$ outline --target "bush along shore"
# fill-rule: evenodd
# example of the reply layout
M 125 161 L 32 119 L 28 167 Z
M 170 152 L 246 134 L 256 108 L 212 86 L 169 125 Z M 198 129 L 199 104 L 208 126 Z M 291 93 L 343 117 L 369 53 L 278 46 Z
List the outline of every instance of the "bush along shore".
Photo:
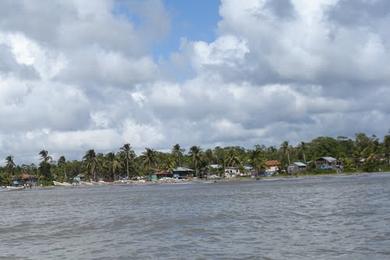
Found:
M 212 149 L 203 149 L 198 146 L 192 146 L 187 151 L 178 144 L 174 145 L 170 152 L 160 152 L 147 147 L 143 153 L 137 155 L 130 144 L 125 144 L 115 152 L 99 153 L 92 149 L 88 150 L 80 160 L 67 160 L 64 155 L 54 159 L 45 149 L 39 152 L 40 160 L 36 163 L 19 165 L 15 163 L 15 158 L 11 155 L 6 156 L 4 163 L 0 170 L 0 186 L 15 187 L 21 186 L 26 187 L 59 185 L 57 186 L 82 185 L 122 184 L 163 183 L 182 183 L 188 181 L 214 181 L 229 179 L 261 178 L 271 176 L 296 176 L 366 172 L 383 172 L 390 171 L 390 134 L 380 138 L 374 135 L 370 136 L 363 133 L 357 133 L 353 139 L 341 136 L 336 138 L 330 137 L 319 137 L 307 142 L 301 142 L 295 145 L 291 145 L 286 141 L 279 146 L 272 146 L 256 145 L 250 149 L 237 146 L 222 147 L 218 146 Z

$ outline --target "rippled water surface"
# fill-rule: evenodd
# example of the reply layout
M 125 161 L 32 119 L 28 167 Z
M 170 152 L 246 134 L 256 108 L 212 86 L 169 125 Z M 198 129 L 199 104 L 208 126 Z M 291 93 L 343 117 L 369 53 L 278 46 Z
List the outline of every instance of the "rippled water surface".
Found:
M 390 174 L 329 177 L 237 183 L 133 186 L 117 186 L 0 192 L 0 259 L 152 259 L 156 258 L 213 259 L 239 258 L 250 259 L 390 259 Z

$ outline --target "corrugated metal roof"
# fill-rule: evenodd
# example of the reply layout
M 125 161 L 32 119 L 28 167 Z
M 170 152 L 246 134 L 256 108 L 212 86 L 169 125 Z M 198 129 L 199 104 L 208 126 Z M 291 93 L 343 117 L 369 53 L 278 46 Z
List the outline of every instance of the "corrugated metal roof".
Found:
M 305 163 L 299 162 L 294 162 L 295 165 L 299 167 L 306 167 L 307 165 Z
M 275 166 L 279 166 L 282 164 L 277 160 L 269 160 L 265 162 L 265 165 L 269 167 Z
M 328 162 L 332 162 L 337 161 L 337 159 L 332 157 L 327 156 L 319 158 L 325 160 Z
M 182 167 L 181 167 L 178 167 L 172 171 L 195 171 L 191 169 L 190 168 Z
M 220 169 L 223 167 L 221 165 L 217 164 L 213 164 L 209 165 L 210 168 L 215 169 Z

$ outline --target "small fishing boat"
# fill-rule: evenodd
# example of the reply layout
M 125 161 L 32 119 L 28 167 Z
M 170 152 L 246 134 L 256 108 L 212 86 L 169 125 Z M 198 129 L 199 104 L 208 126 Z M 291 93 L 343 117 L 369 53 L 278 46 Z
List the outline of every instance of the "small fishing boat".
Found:
M 95 184 L 91 182 L 82 181 L 79 182 L 80 185 L 92 186 Z
M 14 191 L 23 190 L 26 188 L 23 186 L 6 186 L 6 187 L 2 189 L 5 191 Z
M 61 182 L 53 181 L 53 184 L 56 186 L 71 187 L 72 185 L 72 184 L 64 182 Z

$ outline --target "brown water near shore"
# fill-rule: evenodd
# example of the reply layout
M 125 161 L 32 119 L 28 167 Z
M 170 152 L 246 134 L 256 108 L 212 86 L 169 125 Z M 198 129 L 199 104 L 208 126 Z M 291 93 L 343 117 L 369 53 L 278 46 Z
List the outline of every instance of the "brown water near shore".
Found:
M 366 174 L 349 176 L 321 176 L 298 178 L 291 178 L 269 181 L 224 182 L 212 184 L 112 186 L 34 190 L 0 193 L 0 258 L 13 259 L 149 259 L 154 258 L 183 259 L 209 259 L 244 258 L 255 259 L 388 259 L 390 255 L 390 174 Z

